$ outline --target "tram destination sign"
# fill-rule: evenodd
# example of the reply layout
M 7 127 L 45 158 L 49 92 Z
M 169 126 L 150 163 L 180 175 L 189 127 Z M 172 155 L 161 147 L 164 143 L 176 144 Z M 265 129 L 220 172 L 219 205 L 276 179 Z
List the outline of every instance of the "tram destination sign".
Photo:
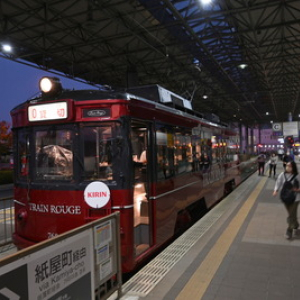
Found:
M 40 121 L 55 120 L 62 119 L 66 119 L 68 116 L 67 106 L 67 102 L 58 102 L 56 103 L 42 104 L 30 106 L 28 108 L 28 118 L 30 122 Z

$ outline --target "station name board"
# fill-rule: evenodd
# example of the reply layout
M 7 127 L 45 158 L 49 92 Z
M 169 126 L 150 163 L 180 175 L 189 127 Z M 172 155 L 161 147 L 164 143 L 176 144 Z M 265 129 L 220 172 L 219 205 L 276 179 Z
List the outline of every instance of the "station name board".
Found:
M 67 102 L 58 102 L 56 103 L 42 104 L 30 106 L 28 108 L 28 118 L 30 122 L 40 121 L 55 120 L 62 119 L 66 119 L 68 116 L 67 106 Z

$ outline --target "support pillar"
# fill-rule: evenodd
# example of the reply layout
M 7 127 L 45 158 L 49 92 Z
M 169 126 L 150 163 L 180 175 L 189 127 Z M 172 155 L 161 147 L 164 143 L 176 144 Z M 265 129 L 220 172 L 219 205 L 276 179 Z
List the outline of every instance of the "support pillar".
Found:
M 249 152 L 249 128 L 247 124 L 245 127 L 245 153 L 248 154 Z
M 243 147 L 242 149 L 243 145 L 243 143 L 242 139 L 243 141 L 242 130 L 242 125 L 240 121 L 239 124 L 239 151 L 241 155 L 243 152 Z
M 251 142 L 251 153 L 249 154 L 253 155 L 254 153 L 254 129 L 252 126 L 250 130 Z

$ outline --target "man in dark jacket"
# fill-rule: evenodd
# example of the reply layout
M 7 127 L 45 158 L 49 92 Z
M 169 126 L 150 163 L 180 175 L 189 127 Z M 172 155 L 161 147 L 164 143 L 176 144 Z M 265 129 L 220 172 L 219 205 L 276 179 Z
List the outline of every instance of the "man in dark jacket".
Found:
M 201 155 L 200 166 L 201 170 L 204 172 L 208 172 L 210 167 L 210 160 L 209 156 L 205 153 L 205 155 L 204 153 L 202 157 Z
M 258 173 L 259 177 L 260 175 L 262 176 L 264 175 L 266 156 L 264 153 L 260 153 L 257 160 L 258 164 Z

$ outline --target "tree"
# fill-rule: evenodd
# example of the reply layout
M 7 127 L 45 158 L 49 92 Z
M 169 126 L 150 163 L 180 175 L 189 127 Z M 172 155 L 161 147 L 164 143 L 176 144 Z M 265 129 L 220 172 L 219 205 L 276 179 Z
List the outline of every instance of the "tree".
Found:
M 4 154 L 8 154 L 12 146 L 12 133 L 10 129 L 10 124 L 5 121 L 0 121 L 0 155 Z

